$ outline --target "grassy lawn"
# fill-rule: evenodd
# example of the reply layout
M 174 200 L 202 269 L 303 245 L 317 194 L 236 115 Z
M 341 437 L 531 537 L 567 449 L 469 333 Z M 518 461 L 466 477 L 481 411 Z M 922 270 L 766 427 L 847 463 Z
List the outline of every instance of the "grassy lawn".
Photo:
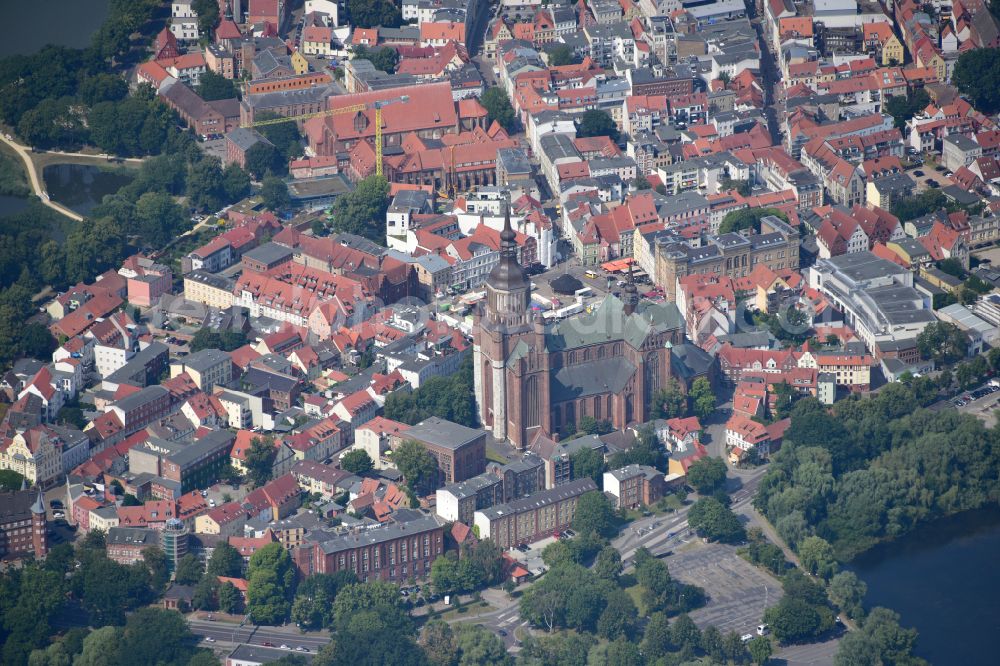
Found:
M 496 462 L 502 465 L 506 465 L 510 461 L 506 458 L 495 451 L 491 448 L 487 446 L 486 452 L 486 456 L 488 461 Z
M 31 192 L 26 172 L 22 161 L 14 151 L 4 143 L 0 143 L 0 195 L 23 197 L 27 197 Z
M 637 584 L 632 586 L 625 588 L 625 592 L 631 597 L 638 611 L 639 617 L 646 617 L 648 614 L 646 609 L 642 601 L 642 587 Z
M 483 601 L 466 604 L 440 614 L 439 618 L 447 621 L 463 619 L 463 618 L 474 619 L 477 615 L 481 614 L 482 610 L 491 608 L 489 604 Z

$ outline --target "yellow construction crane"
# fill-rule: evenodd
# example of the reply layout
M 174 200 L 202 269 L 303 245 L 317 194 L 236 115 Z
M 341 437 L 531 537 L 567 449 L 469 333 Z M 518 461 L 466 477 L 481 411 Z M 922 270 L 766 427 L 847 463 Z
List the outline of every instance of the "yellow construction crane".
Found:
M 352 113 L 361 113 L 371 108 L 375 109 L 375 123 L 376 127 L 375 134 L 376 169 L 376 176 L 383 176 L 383 142 L 381 109 L 393 103 L 405 103 L 409 101 L 409 96 L 404 95 L 386 100 L 378 100 L 368 103 L 352 105 L 336 109 L 271 119 L 256 121 L 243 125 L 243 127 L 259 127 L 294 121 L 306 120 L 311 118 L 338 115 Z

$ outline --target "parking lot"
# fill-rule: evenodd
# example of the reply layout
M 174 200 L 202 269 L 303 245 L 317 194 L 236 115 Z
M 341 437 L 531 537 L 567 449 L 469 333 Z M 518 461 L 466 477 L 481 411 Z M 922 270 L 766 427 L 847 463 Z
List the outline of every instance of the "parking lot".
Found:
M 991 429 L 995 424 L 996 420 L 994 414 L 995 410 L 1000 408 L 1000 388 L 987 385 L 965 393 L 952 400 L 952 405 L 963 413 L 971 414 L 983 420 L 986 427 Z
M 775 604 L 782 596 L 781 584 L 774 578 L 738 556 L 734 547 L 721 544 L 709 544 L 695 540 L 663 559 L 673 577 L 685 583 L 696 585 L 704 589 L 708 599 L 706 606 L 690 613 L 691 617 L 701 629 L 714 626 L 724 633 L 735 631 L 742 635 L 754 632 L 756 627 L 761 621 L 765 608 Z
M 956 184 L 945 173 L 950 173 L 941 166 L 939 171 L 933 166 L 929 164 L 924 164 L 906 173 L 917 183 L 917 191 L 933 188 L 941 189 Z

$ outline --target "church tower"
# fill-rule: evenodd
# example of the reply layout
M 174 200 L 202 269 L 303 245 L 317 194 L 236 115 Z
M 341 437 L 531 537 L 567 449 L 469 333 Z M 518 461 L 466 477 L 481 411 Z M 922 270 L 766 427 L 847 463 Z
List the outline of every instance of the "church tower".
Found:
M 495 439 L 506 439 L 508 435 L 508 393 L 506 363 L 509 354 L 518 338 L 532 331 L 530 316 L 530 283 L 517 259 L 516 235 L 511 225 L 509 200 L 504 200 L 504 225 L 500 235 L 499 261 L 487 278 L 485 308 L 477 317 L 474 352 L 475 364 L 475 390 L 480 419 L 484 427 L 491 429 Z

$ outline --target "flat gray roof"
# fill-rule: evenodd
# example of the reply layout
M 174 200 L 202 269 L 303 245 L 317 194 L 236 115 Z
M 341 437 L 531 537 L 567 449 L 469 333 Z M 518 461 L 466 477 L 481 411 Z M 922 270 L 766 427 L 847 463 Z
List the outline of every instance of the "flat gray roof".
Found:
M 507 515 L 516 514 L 546 506 L 575 497 L 591 491 L 597 490 L 597 486 L 591 478 L 585 478 L 572 481 L 566 484 L 525 497 L 506 504 L 499 505 L 475 512 L 484 514 L 489 520 L 494 520 Z
M 443 448 L 457 449 L 476 440 L 485 435 L 485 431 L 471 428 L 436 417 L 431 417 L 409 428 L 405 433 L 405 438 L 415 440 Z

